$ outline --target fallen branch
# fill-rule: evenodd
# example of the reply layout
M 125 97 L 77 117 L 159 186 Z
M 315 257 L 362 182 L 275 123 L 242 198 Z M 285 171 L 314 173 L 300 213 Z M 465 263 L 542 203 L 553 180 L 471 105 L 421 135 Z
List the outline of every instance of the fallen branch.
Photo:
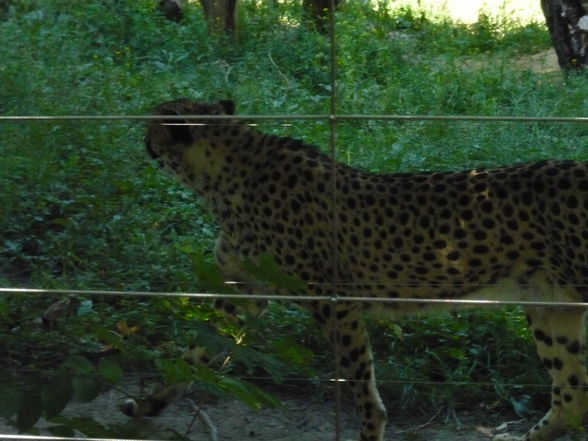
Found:
M 414 428 L 407 429 L 395 432 L 397 433 L 395 434 L 413 433 L 418 431 L 426 427 L 432 423 L 437 417 L 440 413 L 442 409 L 442 407 L 440 407 L 434 415 L 428 420 L 424 423 Z
M 189 397 L 187 401 L 191 404 L 193 412 L 193 417 L 187 430 L 185 435 L 187 436 L 191 430 L 195 421 L 198 416 L 205 426 L 208 431 L 211 441 L 218 441 L 218 431 L 216 427 L 206 412 L 191 399 Z
M 280 75 L 283 78 L 286 85 L 289 85 L 289 81 L 290 82 L 287 76 L 283 73 L 274 60 L 272 56 L 270 51 L 268 49 L 268 56 L 271 63 Z

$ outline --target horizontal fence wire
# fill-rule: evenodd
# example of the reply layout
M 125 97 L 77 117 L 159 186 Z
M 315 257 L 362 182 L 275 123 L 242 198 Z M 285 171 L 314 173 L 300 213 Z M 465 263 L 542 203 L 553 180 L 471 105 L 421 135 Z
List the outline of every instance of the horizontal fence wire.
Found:
M 401 385 L 405 384 L 429 386 L 438 386 L 450 384 L 456 386 L 494 387 L 496 383 L 488 381 L 464 381 L 422 380 L 388 379 L 378 377 L 377 384 L 386 384 Z M 292 383 L 333 383 L 337 382 L 342 383 L 362 382 L 365 380 L 357 380 L 332 377 L 315 377 L 311 378 L 307 377 L 285 376 L 281 378 L 281 385 Z M 154 373 L 149 373 L 133 374 L 125 373 L 125 380 L 128 384 L 139 383 L 147 381 L 154 382 L 161 379 L 161 375 Z M 518 387 L 542 389 L 545 388 L 551 388 L 552 383 L 529 383 L 501 381 L 500 385 L 506 387 Z M 265 382 L 271 379 L 269 376 L 249 375 L 240 375 L 239 378 L 246 381 L 255 382 Z M 47 384 L 43 379 L 36 381 L 27 381 L 27 386 L 37 386 Z M 24 371 L 23 370 L 5 368 L 2 372 L 16 374 Z M 0 441 L 2 440 L 2 435 L 0 432 Z
M 264 294 L 255 294 L 188 292 L 144 291 L 68 289 L 17 288 L 12 287 L 1 287 L 0 294 L 34 294 L 67 295 L 110 296 L 159 297 L 183 297 L 206 300 L 213 299 L 239 299 L 308 302 L 322 302 L 343 303 L 354 302 L 393 304 L 406 304 L 460 306 L 509 306 L 542 307 L 588 308 L 588 302 L 560 301 L 537 301 L 465 298 L 451 299 L 429 298 L 399 298 L 356 296 L 330 296 L 296 295 Z M 496 285 L 485 285 L 482 287 L 491 287 Z M 423 285 L 410 285 L 414 287 Z
M 264 114 L 214 115 L 77 115 L 30 115 L 0 116 L 0 122 L 51 121 L 123 121 L 176 120 L 180 119 L 189 120 L 253 120 L 257 121 L 286 120 L 349 121 L 356 120 L 407 121 L 451 121 L 456 122 L 465 121 L 489 123 L 496 122 L 507 122 L 520 123 L 529 122 L 552 123 L 588 123 L 588 117 L 548 116 L 541 117 L 533 116 L 494 116 L 472 115 L 413 115 L 391 114 L 345 114 L 333 113 L 331 114 L 278 114 L 272 115 Z
M 33 441 L 164 441 L 166 440 L 142 439 L 111 438 L 82 437 L 68 437 L 52 436 L 30 435 L 15 435 L 1 434 L 0 432 L 0 440 L 17 440 L 26 441 L 24 440 Z

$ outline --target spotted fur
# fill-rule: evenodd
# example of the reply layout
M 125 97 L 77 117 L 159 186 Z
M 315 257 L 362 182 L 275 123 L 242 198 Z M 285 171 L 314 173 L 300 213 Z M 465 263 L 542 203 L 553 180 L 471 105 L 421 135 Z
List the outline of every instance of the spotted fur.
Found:
M 171 170 L 205 202 L 221 227 L 216 251 L 217 259 L 230 280 L 248 281 L 238 262 L 267 253 L 285 270 L 309 283 L 305 294 L 346 297 L 357 296 L 392 299 L 428 299 L 503 298 L 540 301 L 579 302 L 588 299 L 588 164 L 569 161 L 546 161 L 492 169 L 401 174 L 374 174 L 344 165 L 301 141 L 261 133 L 235 119 L 199 121 L 195 124 L 179 119 L 151 122 L 145 144 L 150 155 L 165 168 Z M 584 309 L 557 306 L 525 308 L 541 359 L 553 380 L 551 408 L 545 416 L 522 438 L 505 433 L 494 438 L 501 441 L 549 441 L 581 423 L 587 410 L 584 323 Z M 362 420 L 360 441 L 382 441 L 387 414 L 376 389 L 372 357 L 362 312 L 374 309 L 388 314 L 417 312 L 434 307 L 420 303 L 362 303 L 341 301 L 335 303 L 317 301 L 306 304 L 334 346 L 340 368 L 351 385 Z M 228 100 L 210 104 L 184 99 L 159 104 L 155 113 L 162 115 L 233 115 L 234 104 Z

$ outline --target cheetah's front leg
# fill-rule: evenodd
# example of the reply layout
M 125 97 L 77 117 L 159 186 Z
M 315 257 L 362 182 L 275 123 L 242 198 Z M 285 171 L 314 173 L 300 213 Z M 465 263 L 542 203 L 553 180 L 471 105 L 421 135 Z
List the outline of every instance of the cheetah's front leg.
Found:
M 344 303 L 340 304 L 319 303 L 313 313 L 325 327 L 329 339 L 333 347 L 341 375 L 347 380 L 352 390 L 357 407 L 361 415 L 362 424 L 360 441 L 383 441 L 386 418 L 386 411 L 377 390 L 373 365 L 373 360 L 366 328 L 358 306 L 354 307 Z
M 264 294 L 264 287 L 242 268 L 243 257 L 237 247 L 221 233 L 217 240 L 215 248 L 215 259 L 222 271 L 225 281 L 237 283 L 237 288 L 239 292 L 251 294 Z M 267 306 L 267 301 L 253 298 L 245 302 L 236 302 L 221 298 L 216 299 L 214 303 L 215 308 L 223 311 L 230 317 L 234 318 L 236 323 L 240 322 L 238 318 L 239 315 L 248 315 L 257 318 Z

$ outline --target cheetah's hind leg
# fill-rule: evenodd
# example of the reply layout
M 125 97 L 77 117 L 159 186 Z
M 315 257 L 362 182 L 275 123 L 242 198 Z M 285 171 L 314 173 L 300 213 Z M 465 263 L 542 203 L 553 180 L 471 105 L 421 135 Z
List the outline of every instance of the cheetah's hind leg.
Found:
M 334 305 L 320 302 L 316 304 L 314 313 L 315 317 L 320 317 L 320 322 L 325 326 L 325 330 L 334 349 L 341 376 L 347 380 L 355 399 L 356 405 L 360 413 L 362 424 L 360 441 L 383 441 L 386 418 L 386 411 L 379 395 L 376 385 L 372 355 L 367 330 L 361 313 L 357 307 L 351 307 L 347 304 Z
M 568 432 L 583 430 L 583 421 L 588 409 L 588 402 L 586 394 L 586 387 L 588 383 L 585 362 L 585 310 L 576 308 L 547 308 L 531 307 L 525 310 L 528 316 L 530 327 L 535 339 L 537 350 L 542 362 L 548 369 L 552 380 L 551 397 L 551 407 L 542 419 L 536 424 L 523 437 L 518 437 L 508 434 L 497 435 L 492 441 L 552 441 Z

